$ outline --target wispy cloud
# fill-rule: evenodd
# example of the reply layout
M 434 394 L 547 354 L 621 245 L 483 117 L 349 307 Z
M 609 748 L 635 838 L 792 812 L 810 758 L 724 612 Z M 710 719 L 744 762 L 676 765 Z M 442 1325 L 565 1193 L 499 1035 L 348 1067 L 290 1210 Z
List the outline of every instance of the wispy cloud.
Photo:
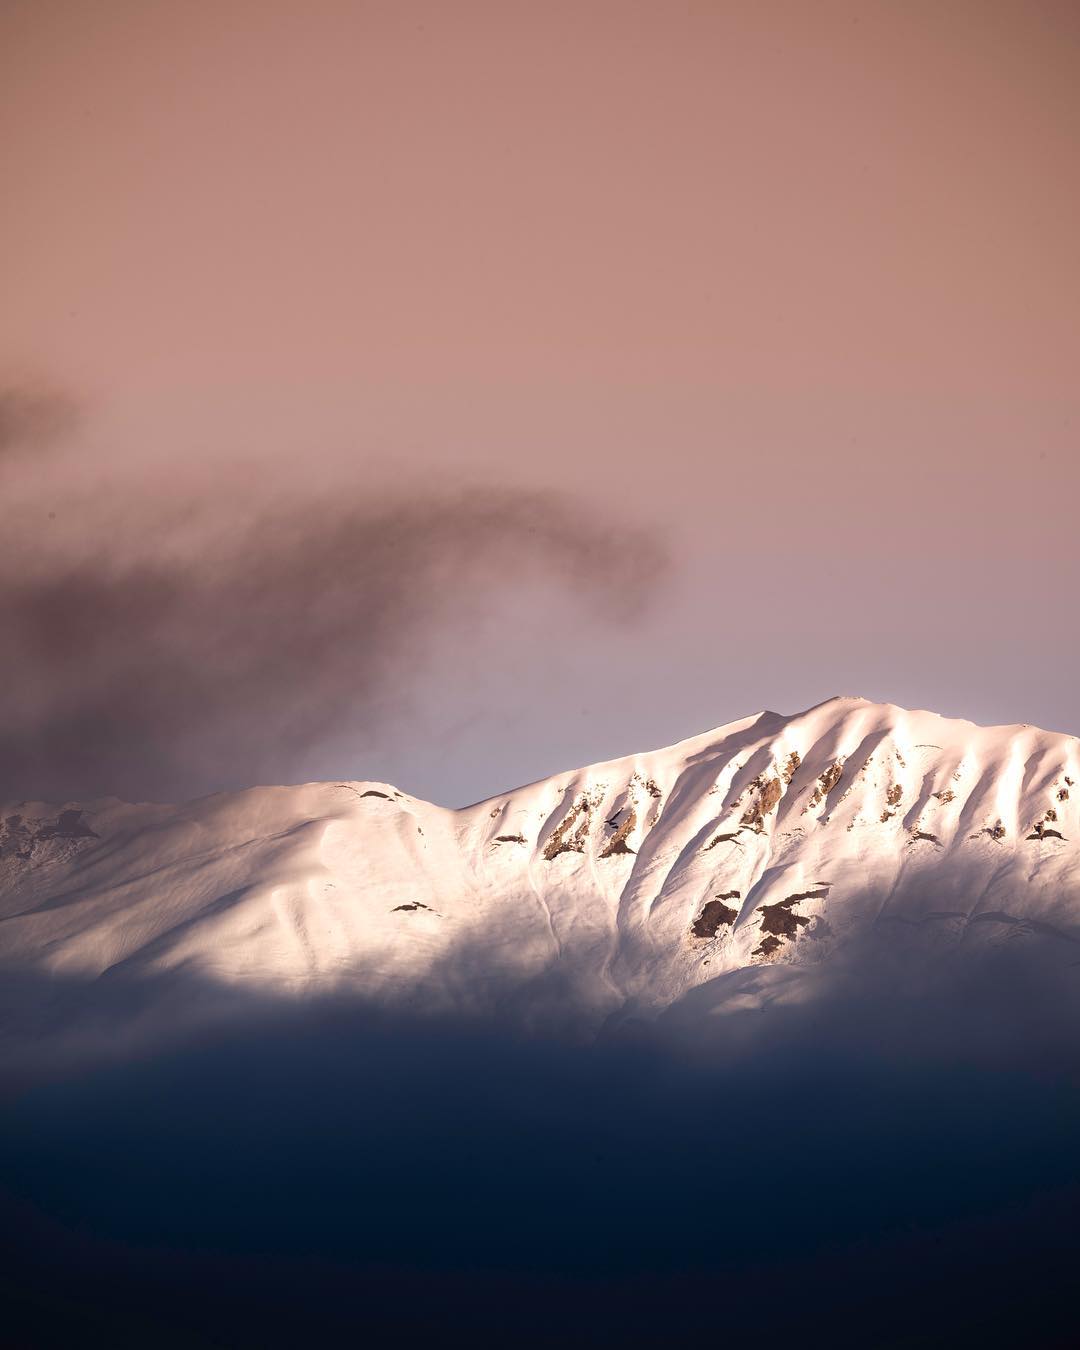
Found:
M 43 385 L 24 384 L 0 388 L 0 457 L 47 447 L 57 442 L 74 428 L 80 416 L 79 404 L 67 394 Z
M 650 531 L 611 524 L 560 494 L 493 487 L 373 495 L 351 480 L 282 501 L 225 475 L 154 495 L 114 476 L 62 511 L 62 525 L 29 533 L 24 499 L 0 549 L 4 695 L 0 707 L 0 797 L 101 795 L 176 797 L 248 781 L 287 780 L 298 752 L 320 738 L 356 731 L 406 706 L 412 678 L 437 636 L 467 639 L 471 623 L 496 593 L 540 579 L 613 624 L 630 622 L 652 598 L 665 567 L 664 544 Z M 61 397 L 9 395 L 8 444 L 15 448 L 55 441 L 74 402 Z M 56 481 L 41 479 L 42 522 L 55 499 Z

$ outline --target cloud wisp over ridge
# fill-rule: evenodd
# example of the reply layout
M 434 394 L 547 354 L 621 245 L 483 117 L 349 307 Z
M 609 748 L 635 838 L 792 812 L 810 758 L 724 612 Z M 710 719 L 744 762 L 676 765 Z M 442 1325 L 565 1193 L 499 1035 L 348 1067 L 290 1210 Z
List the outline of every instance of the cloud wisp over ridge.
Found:
M 0 501 L 5 696 L 0 711 L 0 796 L 63 798 L 108 794 L 169 799 L 251 782 L 288 780 L 297 752 L 315 740 L 365 729 L 407 707 L 410 685 L 437 640 L 467 641 L 472 627 L 498 592 L 516 584 L 549 586 L 614 625 L 633 621 L 653 595 L 667 563 L 663 542 L 646 529 L 611 525 L 563 494 L 497 486 L 382 491 L 349 480 L 285 498 L 266 482 L 253 484 L 224 472 L 218 481 L 180 482 L 171 494 L 151 494 L 108 474 L 58 509 L 64 519 L 50 531 L 44 525 L 56 500 L 56 474 L 42 480 L 28 521 L 25 482 L 19 504 Z M 55 438 L 67 400 L 4 396 L 7 444 L 15 452 Z

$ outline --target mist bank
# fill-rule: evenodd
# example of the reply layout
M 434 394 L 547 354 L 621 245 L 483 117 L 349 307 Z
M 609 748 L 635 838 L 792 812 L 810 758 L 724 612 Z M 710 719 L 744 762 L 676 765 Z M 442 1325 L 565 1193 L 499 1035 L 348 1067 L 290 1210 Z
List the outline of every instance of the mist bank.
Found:
M 137 1052 L 70 1063 L 34 1080 L 7 1078 L 0 1142 L 5 1298 L 24 1345 L 63 1344 L 74 1331 L 112 1340 L 151 1336 L 157 1344 L 263 1345 L 369 1337 L 460 1342 L 657 1344 L 699 1335 L 738 1335 L 742 1343 L 923 1344 L 1064 1344 L 1071 1317 L 1072 1224 L 1080 1189 L 1080 1048 L 1075 1044 L 1075 999 L 1040 997 L 1038 982 L 987 968 L 947 990 L 864 984 L 807 1007 L 784 1003 L 687 1027 L 624 1021 L 586 1042 L 569 1031 L 530 1031 L 514 1016 L 468 1018 L 365 1007 L 359 999 L 251 1000 L 246 1015 Z M 175 997 L 196 1002 L 211 992 L 181 980 Z

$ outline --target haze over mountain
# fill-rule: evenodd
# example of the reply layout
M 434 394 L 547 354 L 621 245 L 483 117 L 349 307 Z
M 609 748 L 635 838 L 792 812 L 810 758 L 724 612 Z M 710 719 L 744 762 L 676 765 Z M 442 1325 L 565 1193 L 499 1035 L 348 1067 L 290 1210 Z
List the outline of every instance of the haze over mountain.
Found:
M 100 801 L 8 804 L 0 837 L 0 954 L 9 973 L 48 977 L 59 988 L 138 989 L 169 1025 L 207 1012 L 170 1001 L 176 978 L 197 979 L 221 995 L 347 994 L 376 1004 L 470 1014 L 512 1009 L 529 1024 L 565 1023 L 592 1032 L 634 1018 L 699 1019 L 706 1013 L 813 999 L 856 970 L 879 972 L 904 950 L 909 976 L 946 975 L 966 955 L 1021 952 L 1051 979 L 1069 984 L 1080 955 L 1080 740 L 1026 726 L 991 728 L 843 696 L 792 717 L 765 711 L 673 746 L 563 773 L 457 811 L 430 805 L 381 782 L 329 782 L 222 794 L 175 806 Z M 45 1020 L 51 1031 L 74 1034 L 70 1009 Z M 42 1017 L 39 995 L 13 1021 Z

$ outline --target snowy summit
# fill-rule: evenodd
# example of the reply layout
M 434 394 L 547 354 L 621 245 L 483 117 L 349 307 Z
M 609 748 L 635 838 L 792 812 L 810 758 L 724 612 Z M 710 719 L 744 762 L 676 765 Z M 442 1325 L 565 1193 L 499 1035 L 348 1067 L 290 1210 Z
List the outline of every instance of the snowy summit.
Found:
M 483 1012 L 553 983 L 587 1022 L 748 1006 L 774 996 L 802 997 L 868 951 L 910 950 L 920 962 L 1008 947 L 1044 954 L 1048 968 L 1066 969 L 1080 956 L 1080 741 L 1027 726 L 988 727 L 846 696 L 789 717 L 765 711 L 670 747 L 562 773 L 461 810 L 442 809 L 379 782 L 335 782 L 257 789 L 171 806 L 98 802 L 7 805 L 0 834 L 0 955 L 6 972 L 75 990 L 91 981 L 137 979 L 144 994 L 181 973 L 217 990 L 287 996 L 344 991 L 375 1001 Z

